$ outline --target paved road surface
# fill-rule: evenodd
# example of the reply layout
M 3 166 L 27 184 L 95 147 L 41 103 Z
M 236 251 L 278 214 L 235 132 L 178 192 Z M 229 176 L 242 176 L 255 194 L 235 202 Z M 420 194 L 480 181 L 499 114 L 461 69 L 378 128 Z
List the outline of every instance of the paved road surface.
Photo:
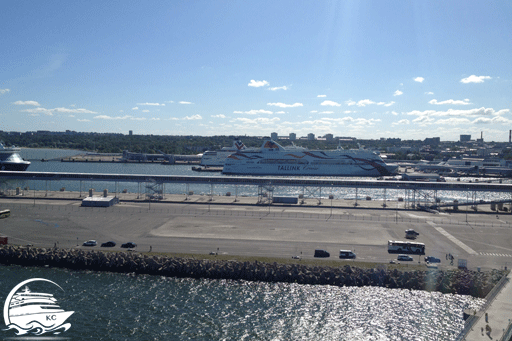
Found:
M 94 239 L 100 243 L 111 240 L 120 244 L 129 241 L 137 242 L 139 251 L 172 252 L 204 254 L 215 250 L 225 254 L 283 257 L 287 258 L 298 254 L 311 259 L 315 248 L 327 249 L 335 258 L 339 249 L 350 249 L 356 252 L 358 261 L 388 262 L 397 257 L 387 253 L 387 240 L 404 240 L 404 230 L 412 228 L 420 233 L 417 240 L 426 244 L 427 254 L 440 258 L 443 266 L 451 266 L 445 255 L 452 254 L 455 258 L 455 266 L 459 258 L 467 260 L 469 268 L 500 268 L 512 266 L 512 216 L 508 214 L 434 214 L 417 211 L 383 209 L 378 207 L 356 208 L 305 207 L 299 206 L 209 205 L 202 203 L 155 203 L 125 202 L 110 208 L 90 208 L 80 207 L 80 202 L 75 200 L 40 200 L 34 204 L 31 200 L 20 200 L 0 199 L 0 208 L 11 207 L 11 217 L 0 221 L 0 234 L 7 235 L 11 244 L 30 244 L 43 247 L 80 247 L 85 240 Z M 424 257 L 414 256 L 414 263 Z

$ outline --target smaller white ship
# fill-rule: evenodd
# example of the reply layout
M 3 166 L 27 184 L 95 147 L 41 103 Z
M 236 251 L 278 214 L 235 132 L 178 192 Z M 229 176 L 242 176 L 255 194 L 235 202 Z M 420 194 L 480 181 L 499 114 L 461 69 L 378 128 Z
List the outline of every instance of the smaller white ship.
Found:
M 60 308 L 52 294 L 31 292 L 27 286 L 24 290 L 13 295 L 9 305 L 9 319 L 12 325 L 16 325 L 22 330 L 44 329 L 47 331 L 62 328 L 67 329 L 64 323 L 75 311 L 66 311 Z
M 225 161 L 228 156 L 239 151 L 245 150 L 246 146 L 242 142 L 241 140 L 237 139 L 233 141 L 233 146 L 229 147 L 223 147 L 219 150 L 210 151 L 206 151 L 202 154 L 200 165 L 204 167 L 223 167 Z
M 4 142 L 0 142 L 0 170 L 13 171 L 25 171 L 29 166 L 31 162 L 23 160 L 19 154 L 21 150 L 20 148 L 14 146 L 10 147 L 5 147 L 3 143 Z

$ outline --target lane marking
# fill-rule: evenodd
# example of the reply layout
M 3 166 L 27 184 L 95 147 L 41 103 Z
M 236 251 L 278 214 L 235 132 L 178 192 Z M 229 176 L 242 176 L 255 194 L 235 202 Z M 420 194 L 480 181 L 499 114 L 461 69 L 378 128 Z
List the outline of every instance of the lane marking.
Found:
M 442 228 L 435 225 L 436 224 L 431 221 L 426 222 L 436 229 L 436 230 L 447 238 L 458 246 L 463 249 L 468 253 L 472 255 L 478 255 L 478 253 L 468 246 L 447 232 Z
M 502 254 L 494 253 L 484 252 L 480 252 L 480 255 L 487 256 L 504 257 L 512 257 L 512 255 L 510 254 Z

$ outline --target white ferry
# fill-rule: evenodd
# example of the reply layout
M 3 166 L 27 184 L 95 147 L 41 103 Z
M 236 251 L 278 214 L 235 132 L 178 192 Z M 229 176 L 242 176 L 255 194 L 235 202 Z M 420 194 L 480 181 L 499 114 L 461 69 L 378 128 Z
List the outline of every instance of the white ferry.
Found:
M 353 150 L 346 150 L 339 147 L 335 150 L 309 150 L 305 148 L 293 146 L 285 148 L 270 139 L 265 141 L 260 149 L 242 150 L 232 154 L 226 159 L 222 173 L 238 175 L 277 175 L 310 176 L 377 176 L 392 175 L 397 172 L 398 166 L 393 164 L 386 164 L 376 152 L 361 149 Z
M 421 161 L 417 164 L 416 169 L 426 172 L 430 171 L 433 172 L 455 172 L 471 174 L 492 174 L 504 176 L 512 176 L 512 160 L 496 159 L 472 158 L 467 157 L 461 158 L 453 157 L 438 163 L 432 163 L 425 161 Z
M 213 151 L 208 151 L 204 152 L 201 158 L 200 165 L 206 167 L 222 167 L 227 157 L 233 153 L 246 149 L 246 146 L 238 139 L 233 141 L 233 147 L 224 147 L 219 150 Z
M 25 171 L 29 166 L 31 162 L 23 160 L 19 154 L 21 150 L 20 148 L 14 146 L 10 147 L 5 147 L 1 141 L 0 143 L 0 170 L 13 171 Z
M 75 311 L 66 311 L 60 308 L 52 294 L 31 292 L 28 287 L 25 287 L 24 291 L 14 294 L 10 302 L 9 309 L 9 318 L 11 323 L 23 328 L 28 328 L 34 324 L 32 322 L 36 321 L 46 328 L 62 325 Z

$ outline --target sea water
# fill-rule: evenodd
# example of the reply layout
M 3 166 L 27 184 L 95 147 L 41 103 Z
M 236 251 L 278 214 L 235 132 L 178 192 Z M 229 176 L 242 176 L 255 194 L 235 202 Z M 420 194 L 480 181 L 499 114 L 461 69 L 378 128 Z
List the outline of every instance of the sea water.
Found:
M 466 296 L 400 289 L 388 289 L 376 287 L 342 287 L 221 280 L 174 278 L 156 276 L 17 266 L 0 266 L 0 298 L 3 303 L 9 292 L 19 283 L 31 278 L 45 278 L 59 285 L 63 289 L 53 293 L 60 307 L 66 311 L 75 311 L 67 320 L 71 327 L 57 336 L 77 340 L 324 340 L 453 340 L 463 328 L 463 310 L 467 308 L 478 309 L 485 301 Z M 1 339 L 16 336 L 13 330 L 0 330 Z

